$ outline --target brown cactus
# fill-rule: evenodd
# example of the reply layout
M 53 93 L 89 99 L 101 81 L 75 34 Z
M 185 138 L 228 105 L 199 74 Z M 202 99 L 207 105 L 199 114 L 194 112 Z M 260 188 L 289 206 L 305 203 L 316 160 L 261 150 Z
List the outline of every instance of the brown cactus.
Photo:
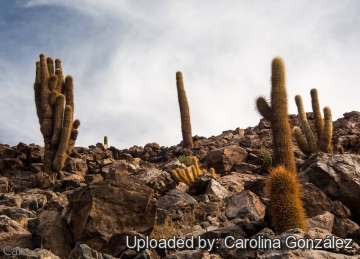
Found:
M 332 129 L 333 131 L 331 110 L 328 106 L 324 108 L 324 120 L 321 115 L 319 102 L 317 90 L 313 88 L 310 93 L 311 93 L 312 105 L 314 116 L 316 136 L 310 126 L 305 113 L 301 96 L 297 95 L 295 98 L 296 105 L 298 110 L 298 114 L 302 129 L 296 126 L 293 130 L 294 135 L 297 143 L 301 151 L 305 154 L 309 155 L 313 153 L 321 152 L 332 153 L 331 141 L 332 137 Z M 304 133 L 305 137 L 301 134 Z
M 44 140 L 45 147 L 44 158 L 44 172 L 48 174 L 54 182 L 57 175 L 64 165 L 67 155 L 67 153 L 71 151 L 77 136 L 77 129 L 81 123 L 78 119 L 73 122 L 74 103 L 73 96 L 73 84 L 71 76 L 67 76 L 64 80 L 61 68 L 61 61 L 58 59 L 55 60 L 55 67 L 52 57 L 46 58 L 44 54 L 40 54 L 40 61 L 36 61 L 36 74 L 34 86 L 36 108 L 41 130 Z
M 189 110 L 189 107 L 184 86 L 182 73 L 180 71 L 176 73 L 176 77 L 177 87 L 179 105 L 180 109 L 181 119 L 181 124 L 183 140 L 183 147 L 186 148 L 192 148 L 193 146 L 192 136 L 191 125 Z
M 290 125 L 288 119 L 287 95 L 285 79 L 285 66 L 283 60 L 279 57 L 275 57 L 272 62 L 271 89 L 271 107 L 267 102 L 264 97 L 259 97 L 256 102 L 257 108 L 261 115 L 271 122 L 273 138 L 274 160 L 274 166 L 280 165 L 284 165 L 287 170 L 296 174 L 296 168 L 292 145 L 292 138 Z

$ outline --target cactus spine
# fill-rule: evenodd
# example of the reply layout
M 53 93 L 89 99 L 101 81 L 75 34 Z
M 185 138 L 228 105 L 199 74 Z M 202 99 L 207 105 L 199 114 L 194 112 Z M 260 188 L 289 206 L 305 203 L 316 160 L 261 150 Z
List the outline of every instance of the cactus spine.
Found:
M 296 168 L 292 145 L 292 138 L 290 125 L 288 119 L 287 94 L 286 89 L 285 66 L 283 60 L 279 57 L 275 57 L 272 62 L 271 89 L 271 107 L 267 102 L 264 97 L 257 98 L 256 105 L 259 112 L 262 116 L 271 122 L 272 127 L 274 155 L 274 165 L 284 165 L 287 170 L 296 174 Z
M 178 96 L 178 100 L 180 109 L 181 119 L 181 124 L 183 140 L 183 147 L 186 148 L 192 148 L 193 146 L 192 136 L 191 125 L 189 110 L 189 107 L 184 86 L 182 73 L 179 70 L 176 74 L 176 79 Z
M 295 96 L 295 101 L 297 106 L 299 119 L 301 124 L 302 130 L 298 127 L 294 127 L 293 131 L 297 143 L 301 151 L 305 154 L 309 155 L 313 153 L 321 152 L 332 153 L 331 141 L 332 135 L 332 119 L 331 110 L 328 106 L 324 108 L 324 120 L 321 115 L 319 102 L 317 90 L 315 88 L 311 90 L 312 107 L 314 116 L 315 123 L 316 135 L 314 133 L 309 124 L 305 113 L 301 96 L 299 95 Z M 302 133 L 306 136 L 304 137 Z
M 35 104 L 40 125 L 40 129 L 43 136 L 45 146 L 44 159 L 44 172 L 48 174 L 54 182 L 58 173 L 64 165 L 68 153 L 72 151 L 78 134 L 78 128 L 80 124 L 79 120 L 73 121 L 74 104 L 73 87 L 73 81 L 71 76 L 67 76 L 64 81 L 61 65 L 61 61 L 58 59 L 55 60 L 55 67 L 52 57 L 46 58 L 44 54 L 40 54 L 40 61 L 36 61 L 36 73 L 34 86 L 35 98 Z
M 269 176 L 266 181 L 265 187 L 266 191 L 270 196 L 271 203 L 270 206 L 270 213 L 272 221 L 272 225 L 276 234 L 278 234 L 289 229 L 300 228 L 306 231 L 306 215 L 302 203 L 301 196 L 300 183 L 298 182 L 296 174 L 291 173 L 284 167 L 281 165 L 272 169 Z

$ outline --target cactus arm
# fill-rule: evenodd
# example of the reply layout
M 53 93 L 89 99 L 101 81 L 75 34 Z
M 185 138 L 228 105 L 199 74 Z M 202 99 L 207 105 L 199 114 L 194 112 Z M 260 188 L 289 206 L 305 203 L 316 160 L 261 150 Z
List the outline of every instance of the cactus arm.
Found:
M 304 137 L 300 128 L 298 127 L 294 127 L 293 132 L 294 136 L 298 146 L 303 153 L 307 155 L 310 155 L 311 153 L 311 151 L 307 141 Z
M 59 142 L 60 134 L 62 126 L 62 119 L 64 110 L 65 100 L 65 96 L 61 94 L 56 98 L 56 99 L 54 115 L 54 120 L 53 133 L 51 141 L 52 146 L 53 145 L 57 145 Z
M 37 114 L 39 121 L 40 126 L 42 124 L 43 116 L 43 112 L 41 102 L 41 83 L 40 79 L 41 75 L 40 67 L 40 63 L 38 60 L 36 63 L 36 73 L 34 85 L 34 92 L 35 102 Z
M 330 107 L 325 107 L 323 111 L 324 111 L 324 128 L 320 138 L 318 142 L 319 148 L 321 150 L 324 152 L 327 152 L 332 153 L 331 143 L 333 126 L 332 123 L 332 116 Z
M 46 60 L 48 71 L 48 73 L 50 76 L 54 74 L 54 68 L 53 59 L 51 57 L 47 57 Z
M 71 119 L 73 115 L 72 109 L 70 105 L 66 105 L 64 115 L 64 120 L 63 127 L 61 130 L 61 132 L 59 144 L 54 161 L 52 167 L 55 172 L 59 172 L 63 167 L 67 156 L 67 149 L 71 134 L 71 127 L 72 127 L 71 123 Z
M 262 116 L 266 119 L 270 121 L 271 121 L 272 113 L 273 115 L 272 109 L 265 99 L 264 97 L 258 97 L 256 100 L 256 105 L 257 109 L 261 116 Z
M 299 119 L 303 130 L 311 153 L 315 153 L 320 151 L 319 150 L 317 144 L 317 140 L 307 120 L 306 114 L 304 110 L 302 99 L 300 95 L 296 95 L 295 97 L 296 107 L 297 105 Z
M 314 114 L 315 126 L 317 134 L 317 138 L 320 139 L 322 133 L 324 128 L 324 122 L 321 114 L 319 102 L 318 93 L 316 88 L 312 88 L 310 92 L 311 96 L 313 113 Z

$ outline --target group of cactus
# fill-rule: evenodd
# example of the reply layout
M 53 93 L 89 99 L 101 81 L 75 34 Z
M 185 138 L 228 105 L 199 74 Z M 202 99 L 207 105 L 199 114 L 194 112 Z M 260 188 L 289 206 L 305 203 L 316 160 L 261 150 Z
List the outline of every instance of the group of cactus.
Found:
M 63 167 L 68 153 L 70 153 L 74 147 L 76 139 L 78 135 L 78 129 L 81 121 L 73 119 L 74 109 L 74 99 L 73 80 L 71 76 L 66 76 L 64 80 L 60 59 L 55 59 L 55 66 L 52 57 L 46 58 L 44 54 L 40 54 L 40 61 L 36 61 L 36 74 L 34 86 L 35 100 L 37 115 L 39 120 L 40 128 L 44 141 L 44 164 L 43 162 L 44 171 L 54 181 L 60 171 Z
M 189 166 L 184 169 L 178 168 L 172 171 L 172 175 L 174 179 L 178 182 L 182 182 L 188 185 L 189 186 L 193 185 L 196 179 L 197 178 L 208 171 L 204 170 L 206 169 L 201 169 L 199 166 L 197 158 L 193 156 L 192 158 L 191 156 L 192 165 Z M 209 173 L 215 177 L 216 175 L 214 168 L 210 168 Z
M 301 198 L 301 188 L 297 176 L 297 172 L 292 145 L 292 134 L 288 118 L 288 110 L 285 71 L 285 66 L 283 61 L 279 56 L 272 60 L 271 71 L 271 99 L 269 104 L 264 97 L 257 98 L 256 105 L 259 112 L 263 117 L 270 121 L 272 126 L 274 158 L 266 184 L 266 190 L 270 197 L 270 209 L 274 230 L 278 233 L 291 228 L 297 228 L 306 229 L 306 217 Z M 44 170 L 54 181 L 59 172 L 63 167 L 68 154 L 73 149 L 78 133 L 80 121 L 73 119 L 74 109 L 73 81 L 71 76 L 66 76 L 64 80 L 60 59 L 56 59 L 54 64 L 52 57 L 46 58 L 44 54 L 40 54 L 40 61 L 36 61 L 36 74 L 34 86 L 36 107 L 40 125 L 40 129 L 43 136 L 45 145 L 44 162 Z M 307 155 L 318 152 L 331 152 L 332 122 L 331 111 L 329 107 L 324 107 L 324 120 L 321 116 L 317 90 L 312 88 L 311 93 L 315 124 L 315 131 L 311 128 L 307 120 L 302 101 L 301 96 L 297 95 L 295 99 L 298 110 L 301 127 L 294 127 L 293 132 L 296 140 L 301 151 Z M 185 92 L 182 73 L 176 72 L 176 81 L 181 119 L 181 126 L 183 139 L 182 144 L 184 148 L 193 148 L 193 144 L 191 128 L 189 107 Z M 192 164 L 184 169 L 178 168 L 172 171 L 172 175 L 175 180 L 191 186 L 199 176 L 207 171 L 200 168 L 196 157 L 191 157 Z M 215 171 L 212 167 L 208 172 L 215 177 Z M 104 146 L 108 145 L 106 135 L 104 141 Z
M 306 114 L 304 110 L 302 99 L 300 95 L 296 95 L 295 100 L 297 106 L 299 118 L 302 130 L 298 127 L 294 127 L 293 132 L 297 143 L 301 151 L 307 155 L 319 152 L 332 153 L 331 141 L 332 137 L 332 118 L 330 106 L 323 109 L 324 113 L 324 120 L 321 115 L 317 89 L 313 88 L 310 93 L 312 101 L 312 107 L 313 111 L 315 128 L 316 134 L 315 134 L 307 120 Z M 302 131 L 305 135 L 305 139 L 302 133 Z

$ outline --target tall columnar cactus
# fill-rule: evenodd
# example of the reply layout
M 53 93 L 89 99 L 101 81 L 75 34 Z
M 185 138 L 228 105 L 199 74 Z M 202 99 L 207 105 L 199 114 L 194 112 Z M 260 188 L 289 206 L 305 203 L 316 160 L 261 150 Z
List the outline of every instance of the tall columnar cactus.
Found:
M 183 140 L 183 147 L 186 148 L 192 148 L 193 146 L 192 136 L 191 125 L 189 110 L 189 107 L 184 86 L 182 73 L 179 70 L 176 74 L 176 78 L 178 97 L 179 104 L 181 117 L 181 124 Z
M 266 191 L 270 196 L 270 213 L 273 227 L 276 234 L 282 233 L 284 231 L 295 228 L 300 228 L 306 231 L 306 217 L 301 198 L 301 187 L 296 174 L 290 172 L 284 167 L 280 165 L 272 169 L 269 176 L 266 181 L 265 187 Z
M 108 137 L 106 136 L 104 136 L 104 148 L 107 149 L 108 147 Z
M 273 138 L 274 160 L 273 162 L 274 166 L 283 164 L 288 171 L 296 173 L 296 168 L 292 145 L 292 138 L 290 125 L 288 119 L 287 95 L 285 79 L 285 66 L 283 60 L 279 57 L 275 57 L 272 62 L 271 89 L 271 107 L 267 102 L 264 97 L 259 97 L 256 102 L 257 109 L 261 115 L 271 122 Z
M 55 67 L 52 57 L 46 58 L 44 54 L 40 54 L 40 61 L 36 61 L 36 74 L 34 86 L 36 109 L 40 125 L 40 129 L 43 136 L 45 146 L 44 159 L 44 172 L 48 174 L 54 181 L 58 173 L 64 165 L 68 153 L 72 151 L 78 134 L 78 127 L 81 125 L 79 120 L 73 120 L 74 107 L 73 80 L 71 76 L 66 76 L 64 81 L 61 65 L 61 61 L 58 59 L 55 60 Z
M 324 120 L 321 115 L 319 102 L 317 90 L 315 88 L 311 90 L 312 106 L 314 117 L 315 123 L 316 136 L 310 126 L 305 113 L 301 96 L 299 95 L 295 96 L 295 101 L 297 106 L 299 119 L 301 124 L 302 130 L 298 127 L 294 127 L 293 131 L 297 143 L 301 151 L 309 156 L 312 152 L 313 153 L 321 152 L 332 153 L 331 141 L 332 137 L 332 119 L 331 110 L 328 106 L 324 108 Z M 302 133 L 304 133 L 305 139 Z

